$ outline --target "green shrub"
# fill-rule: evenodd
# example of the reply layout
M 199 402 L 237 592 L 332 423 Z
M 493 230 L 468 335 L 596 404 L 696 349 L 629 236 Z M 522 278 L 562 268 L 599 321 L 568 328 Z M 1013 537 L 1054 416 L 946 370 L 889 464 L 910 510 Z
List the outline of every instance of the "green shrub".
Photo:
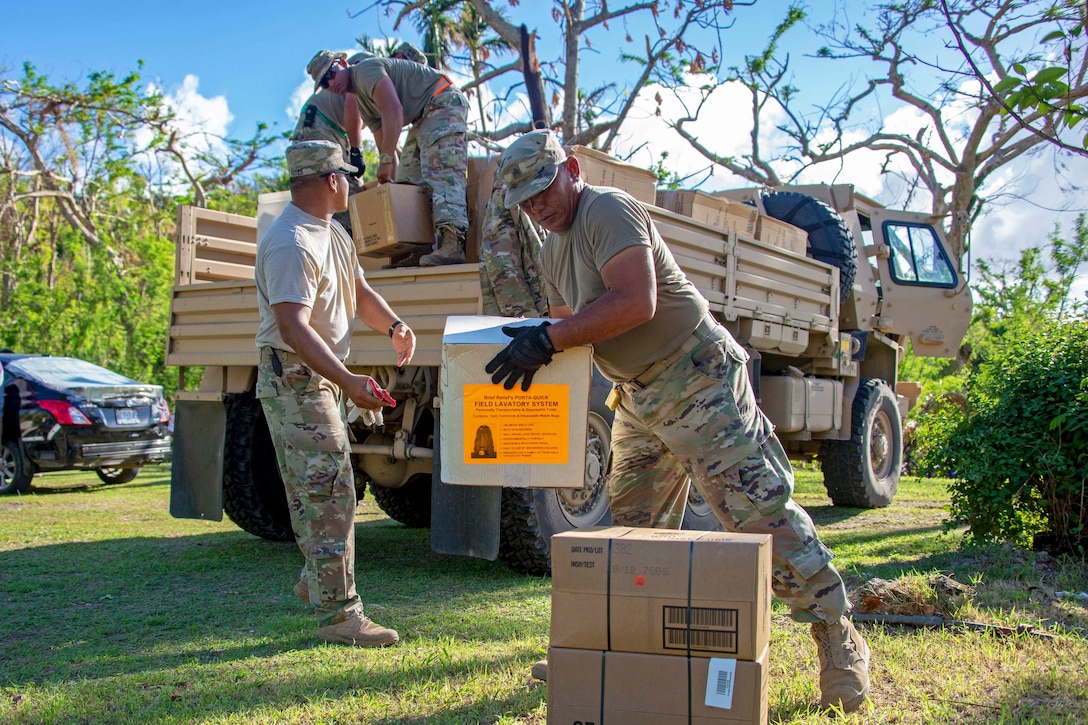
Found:
M 1032 535 L 1046 531 L 1064 537 L 1088 534 L 1086 508 L 1088 469 L 1088 321 L 1054 322 L 1009 338 L 966 381 L 967 406 L 943 403 L 921 418 L 917 441 L 924 470 L 951 477 L 951 524 L 967 523 L 970 538 L 979 541 L 1009 539 L 1025 545 Z

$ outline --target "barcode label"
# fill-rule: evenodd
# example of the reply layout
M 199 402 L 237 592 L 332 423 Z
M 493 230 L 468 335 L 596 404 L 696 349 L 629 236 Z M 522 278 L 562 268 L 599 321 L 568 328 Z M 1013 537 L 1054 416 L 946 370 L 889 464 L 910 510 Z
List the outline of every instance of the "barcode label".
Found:
M 718 652 L 725 654 L 737 654 L 739 642 L 739 612 L 735 609 L 664 606 L 663 611 L 664 640 L 663 645 L 665 649 L 685 649 Z M 690 629 L 688 622 L 690 616 Z
M 714 707 L 722 709 L 731 709 L 732 705 L 735 682 L 736 660 L 732 659 L 711 658 L 709 661 L 708 676 L 706 688 L 705 704 L 709 707 Z

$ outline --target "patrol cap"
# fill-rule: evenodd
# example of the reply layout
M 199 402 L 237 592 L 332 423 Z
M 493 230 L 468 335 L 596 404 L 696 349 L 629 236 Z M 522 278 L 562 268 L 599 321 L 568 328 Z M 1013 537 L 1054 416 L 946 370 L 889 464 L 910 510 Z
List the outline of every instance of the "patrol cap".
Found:
M 285 151 L 290 178 L 294 178 L 324 173 L 332 171 L 342 171 L 346 173 L 358 173 L 358 168 L 345 162 L 340 146 L 330 141 L 322 140 L 308 140 L 294 143 L 288 146 Z
M 536 130 L 525 134 L 510 145 L 502 154 L 499 161 L 497 173 L 507 189 L 504 199 L 505 207 L 511 208 L 546 189 L 555 179 L 560 165 L 567 157 L 555 134 L 548 130 Z
M 326 73 L 336 60 L 342 60 L 346 57 L 346 53 L 337 53 L 327 50 L 321 50 L 313 57 L 307 66 L 307 72 L 315 82 L 314 91 L 316 92 L 320 86 L 320 82 Z
M 390 57 L 395 57 L 400 56 L 406 59 L 426 66 L 427 59 L 424 53 L 408 42 L 403 42 L 390 53 Z

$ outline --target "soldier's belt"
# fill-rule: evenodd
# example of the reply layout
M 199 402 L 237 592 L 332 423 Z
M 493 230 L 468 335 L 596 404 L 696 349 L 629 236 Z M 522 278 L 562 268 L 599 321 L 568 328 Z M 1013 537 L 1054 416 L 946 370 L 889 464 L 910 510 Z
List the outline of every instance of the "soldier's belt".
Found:
M 443 79 L 436 88 L 432 94 L 432 98 L 437 96 L 446 90 L 452 85 L 452 81 L 447 77 L 443 77 Z
M 717 324 L 708 314 L 702 318 L 697 326 L 678 348 L 665 357 L 657 361 L 638 376 L 621 384 L 633 386 L 636 390 L 644 388 L 652 382 L 667 368 L 674 363 L 682 356 L 692 351 L 700 343 L 707 340 Z

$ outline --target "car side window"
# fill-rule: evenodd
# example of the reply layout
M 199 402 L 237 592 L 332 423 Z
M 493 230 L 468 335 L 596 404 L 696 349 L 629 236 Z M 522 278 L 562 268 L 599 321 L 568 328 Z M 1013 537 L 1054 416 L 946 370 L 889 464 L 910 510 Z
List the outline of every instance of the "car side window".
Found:
M 934 230 L 929 226 L 888 221 L 883 224 L 884 238 L 890 249 L 889 267 L 894 281 L 900 284 L 955 288 L 958 283 L 957 276 Z

